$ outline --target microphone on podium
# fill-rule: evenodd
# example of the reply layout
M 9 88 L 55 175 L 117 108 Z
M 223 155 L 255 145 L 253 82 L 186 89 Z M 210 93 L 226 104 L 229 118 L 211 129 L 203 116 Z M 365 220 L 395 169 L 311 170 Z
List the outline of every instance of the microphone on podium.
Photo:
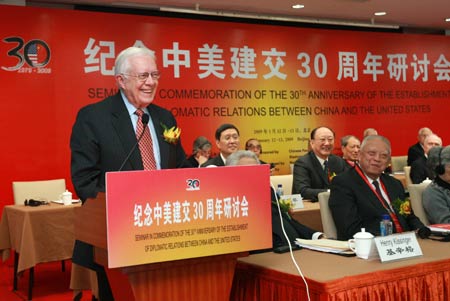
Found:
M 126 163 L 129 159 L 131 155 L 134 151 L 138 145 L 143 136 L 143 135 L 148 127 L 147 126 L 149 119 L 150 118 L 148 114 L 144 113 L 142 116 L 142 123 L 144 127 L 143 131 L 142 132 L 138 138 L 136 143 L 133 146 L 123 162 L 118 170 L 119 171 L 121 171 Z

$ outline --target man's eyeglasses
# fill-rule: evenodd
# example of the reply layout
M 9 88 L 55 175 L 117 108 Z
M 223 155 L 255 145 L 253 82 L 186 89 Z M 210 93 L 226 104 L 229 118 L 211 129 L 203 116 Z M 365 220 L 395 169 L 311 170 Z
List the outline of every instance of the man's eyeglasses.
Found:
M 157 80 L 160 78 L 161 74 L 159 71 L 155 71 L 148 73 L 150 72 L 139 73 L 136 75 L 122 73 L 122 75 L 130 76 L 135 77 L 140 81 L 145 82 L 150 76 L 153 80 Z

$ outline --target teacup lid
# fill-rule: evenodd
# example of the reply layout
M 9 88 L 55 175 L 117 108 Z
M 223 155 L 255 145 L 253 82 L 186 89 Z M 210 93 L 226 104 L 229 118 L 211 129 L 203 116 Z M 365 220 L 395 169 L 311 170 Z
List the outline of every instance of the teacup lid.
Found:
M 365 228 L 361 228 L 361 232 L 356 233 L 353 237 L 356 239 L 357 238 L 373 238 L 374 236 L 370 233 L 365 231 Z
M 61 194 L 65 195 L 71 195 L 72 193 L 67 190 Z
M 431 181 L 428 177 L 424 180 L 423 181 L 422 183 L 428 183 L 428 184 L 432 182 L 432 179 Z

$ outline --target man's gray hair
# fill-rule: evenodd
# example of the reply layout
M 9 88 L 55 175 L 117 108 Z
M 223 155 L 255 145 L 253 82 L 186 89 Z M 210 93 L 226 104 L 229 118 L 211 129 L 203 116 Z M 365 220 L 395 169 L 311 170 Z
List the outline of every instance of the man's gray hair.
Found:
M 364 138 L 361 144 L 361 151 L 364 151 L 364 149 L 367 143 L 372 140 L 380 140 L 385 143 L 388 149 L 388 154 L 390 157 L 391 153 L 391 146 L 390 142 L 386 137 L 379 135 L 369 135 Z
M 429 140 L 433 138 L 437 139 L 439 142 L 441 146 L 442 144 L 442 139 L 438 136 L 435 134 L 430 134 L 429 136 L 428 134 L 424 140 L 424 144 L 426 144 L 428 141 Z
M 144 47 L 129 47 L 120 52 L 115 61 L 114 74 L 117 75 L 124 73 L 127 73 L 129 69 L 129 58 L 136 56 L 148 56 L 156 60 L 156 59 L 154 51 Z
M 250 158 L 254 159 L 257 164 L 260 164 L 260 162 L 258 158 L 254 152 L 246 150 L 239 150 L 229 155 L 226 160 L 226 166 L 235 166 L 239 164 L 240 159 L 245 158 Z
M 347 135 L 341 138 L 341 147 L 346 147 L 348 145 L 348 141 L 352 138 L 357 139 L 355 140 L 360 141 L 356 136 L 352 135 Z

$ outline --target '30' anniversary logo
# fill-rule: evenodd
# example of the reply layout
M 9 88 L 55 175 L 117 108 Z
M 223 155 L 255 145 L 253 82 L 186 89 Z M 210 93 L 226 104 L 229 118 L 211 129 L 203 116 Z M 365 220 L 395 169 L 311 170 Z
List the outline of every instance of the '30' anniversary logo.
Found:
M 49 63 L 51 55 L 49 46 L 43 41 L 38 39 L 34 39 L 29 41 L 25 43 L 23 39 L 19 37 L 7 37 L 2 40 L 7 43 L 12 43 L 16 44 L 7 53 L 8 56 L 13 57 L 17 59 L 17 64 L 13 66 L 2 66 L 1 69 L 8 71 L 14 71 L 18 70 L 26 63 L 29 67 L 33 67 L 40 68 L 45 66 Z

